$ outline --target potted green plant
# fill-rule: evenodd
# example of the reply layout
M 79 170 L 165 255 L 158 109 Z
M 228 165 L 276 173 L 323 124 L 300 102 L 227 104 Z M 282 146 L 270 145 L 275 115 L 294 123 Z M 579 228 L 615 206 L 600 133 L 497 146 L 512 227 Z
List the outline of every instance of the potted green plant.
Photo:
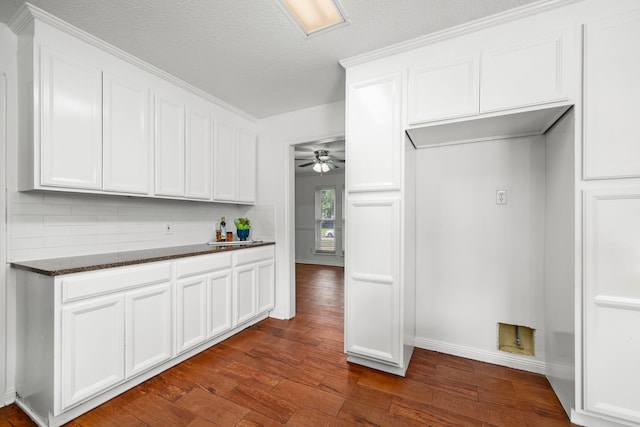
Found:
M 242 241 L 246 241 L 249 235 L 250 231 L 250 219 L 242 217 L 235 219 L 236 232 L 239 240 Z

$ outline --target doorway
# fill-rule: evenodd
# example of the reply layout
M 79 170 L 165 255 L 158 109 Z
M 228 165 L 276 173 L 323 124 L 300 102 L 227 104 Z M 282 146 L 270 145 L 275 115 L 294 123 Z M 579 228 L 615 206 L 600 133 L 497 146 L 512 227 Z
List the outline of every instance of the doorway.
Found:
M 296 316 L 296 260 L 300 260 L 311 265 L 325 265 L 341 267 L 344 265 L 344 241 L 343 237 L 344 219 L 343 199 L 345 162 L 344 153 L 344 135 L 337 135 L 308 141 L 287 144 L 288 164 L 285 223 L 287 224 L 286 237 L 287 252 L 289 256 L 288 274 L 289 278 L 289 317 Z M 327 184 L 334 190 L 333 207 L 334 215 L 328 219 L 315 214 L 317 188 Z M 317 184 L 313 184 L 311 192 L 307 192 L 302 211 L 297 208 L 298 200 L 303 201 L 303 198 L 299 197 L 301 180 L 308 189 L 310 182 L 317 180 L 316 176 L 323 179 Z M 329 160 L 334 166 L 324 166 Z M 303 222 L 302 215 L 307 216 Z M 305 257 L 300 256 L 304 253 Z
M 7 121 L 6 100 L 6 75 L 0 71 L 0 165 L 2 165 L 2 171 L 0 174 L 0 325 L 3 325 L 0 329 L 0 397 L 0 408 L 5 404 L 6 396 L 6 344 L 7 334 L 6 326 L 7 324 L 6 314 L 7 299 L 6 301 L 7 289 L 6 264 L 7 257 L 6 252 L 7 245 L 6 214 L 6 202 L 5 198 L 6 190 L 6 138 L 7 130 L 6 125 Z

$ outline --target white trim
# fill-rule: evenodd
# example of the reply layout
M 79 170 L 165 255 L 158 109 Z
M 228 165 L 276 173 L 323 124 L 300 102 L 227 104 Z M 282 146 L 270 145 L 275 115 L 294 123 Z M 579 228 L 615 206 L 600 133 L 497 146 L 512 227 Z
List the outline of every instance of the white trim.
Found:
M 529 356 L 523 356 L 508 354 L 497 351 L 490 351 L 424 338 L 415 337 L 415 346 L 424 349 L 448 354 L 503 366 L 536 373 L 544 375 L 546 371 L 546 365 L 543 361 L 535 359 Z
M 345 133 L 331 134 L 303 140 L 290 140 L 285 142 L 284 147 L 285 164 L 284 171 L 284 225 L 284 251 L 287 256 L 288 268 L 287 266 L 288 275 L 282 279 L 288 284 L 288 302 L 287 306 L 271 312 L 269 316 L 280 319 L 289 319 L 295 316 L 296 312 L 296 307 L 295 303 L 296 297 L 295 264 L 296 264 L 295 247 L 295 165 L 295 146 L 312 142 L 322 143 L 326 143 L 345 139 Z
M 170 74 L 84 31 L 27 2 L 11 17 L 8 24 L 10 29 L 17 35 L 35 18 L 51 26 L 98 48 L 141 69 L 157 76 L 200 97 L 204 98 L 223 108 L 239 115 L 253 122 L 257 122 L 257 119 L 248 113 Z
M 7 284 L 8 280 L 6 268 L 6 259 L 8 241 L 7 237 L 6 198 L 6 147 L 7 125 L 7 95 L 6 74 L 0 71 L 0 165 L 2 165 L 2 173 L 0 173 L 0 326 L 0 368 L 0 392 L 4 394 L 2 403 L 0 401 L 0 406 L 13 402 L 15 395 L 15 390 L 6 390 L 7 382 L 7 323 Z
M 584 0 L 540 0 L 540 1 L 509 10 L 503 12 L 429 34 L 349 58 L 344 59 L 339 61 L 340 65 L 347 68 L 394 55 L 464 35 L 492 27 L 510 22 L 547 11 L 563 7 Z
M 631 422 L 604 416 L 580 410 L 572 409 L 570 419 L 572 423 L 582 426 L 597 427 L 623 427 L 621 426 L 637 427 L 636 423 Z

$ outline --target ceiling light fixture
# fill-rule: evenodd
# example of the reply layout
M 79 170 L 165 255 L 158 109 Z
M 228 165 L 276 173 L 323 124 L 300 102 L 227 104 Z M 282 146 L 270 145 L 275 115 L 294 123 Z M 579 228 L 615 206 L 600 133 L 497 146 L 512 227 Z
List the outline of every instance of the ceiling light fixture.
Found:
M 338 0 L 275 0 L 276 2 L 290 20 L 303 31 L 306 36 L 308 37 L 349 24 L 349 20 L 344 10 Z

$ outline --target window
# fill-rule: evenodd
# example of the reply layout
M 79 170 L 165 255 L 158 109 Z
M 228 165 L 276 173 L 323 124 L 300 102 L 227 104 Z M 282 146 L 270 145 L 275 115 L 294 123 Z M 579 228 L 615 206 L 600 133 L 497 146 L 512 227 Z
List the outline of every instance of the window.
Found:
M 326 253 L 335 254 L 336 248 L 335 212 L 336 210 L 336 192 L 335 188 L 325 188 L 316 188 L 315 201 L 315 233 L 316 237 L 315 242 L 315 253 Z

